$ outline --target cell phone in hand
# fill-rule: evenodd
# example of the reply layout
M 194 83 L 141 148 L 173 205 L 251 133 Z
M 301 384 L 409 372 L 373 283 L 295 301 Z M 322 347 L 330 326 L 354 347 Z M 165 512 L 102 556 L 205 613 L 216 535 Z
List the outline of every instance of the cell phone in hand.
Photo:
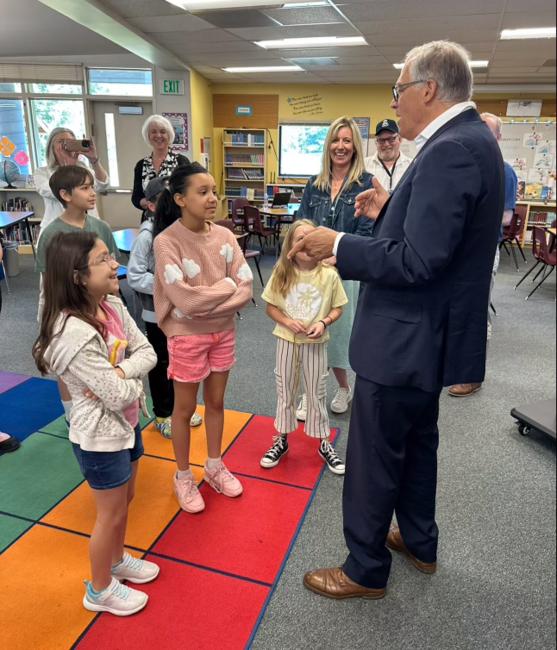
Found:
M 87 139 L 63 139 L 63 147 L 66 151 L 71 152 L 88 152 L 91 147 L 91 140 Z

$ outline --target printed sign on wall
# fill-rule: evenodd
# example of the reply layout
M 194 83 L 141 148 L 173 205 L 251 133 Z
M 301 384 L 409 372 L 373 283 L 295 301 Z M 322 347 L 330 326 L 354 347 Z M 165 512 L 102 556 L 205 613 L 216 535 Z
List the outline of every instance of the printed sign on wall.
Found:
M 177 113 L 171 112 L 169 113 L 162 113 L 163 117 L 165 117 L 169 120 L 173 127 L 175 132 L 175 138 L 172 147 L 175 151 L 189 151 L 188 119 L 188 113 Z

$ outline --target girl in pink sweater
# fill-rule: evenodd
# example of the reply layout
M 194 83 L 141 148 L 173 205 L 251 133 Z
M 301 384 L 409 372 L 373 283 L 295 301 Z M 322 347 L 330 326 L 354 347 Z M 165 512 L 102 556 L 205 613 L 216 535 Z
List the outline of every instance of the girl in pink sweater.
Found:
M 172 417 L 173 444 L 178 470 L 174 478 L 174 489 L 181 508 L 190 513 L 201 512 L 205 506 L 189 466 L 190 420 L 196 409 L 199 384 L 203 382 L 208 455 L 205 465 L 205 481 L 218 492 L 230 497 L 239 496 L 243 490 L 241 482 L 228 471 L 221 459 L 221 448 L 224 418 L 224 395 L 229 373 L 235 362 L 235 315 L 252 297 L 252 273 L 232 232 L 213 223 L 217 206 L 217 193 L 214 179 L 201 165 L 194 163 L 176 168 L 169 178 L 168 187 L 158 198 L 156 220 L 175 221 L 159 234 L 154 240 L 155 264 L 154 302 L 158 325 L 168 338 L 169 362 L 168 375 L 174 381 L 175 401 Z

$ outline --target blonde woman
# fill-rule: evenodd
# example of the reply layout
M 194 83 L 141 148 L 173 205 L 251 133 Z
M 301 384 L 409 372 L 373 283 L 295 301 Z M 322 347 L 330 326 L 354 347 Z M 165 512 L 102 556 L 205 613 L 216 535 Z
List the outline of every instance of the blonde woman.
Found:
M 155 114 L 148 117 L 142 127 L 142 136 L 146 144 L 152 149 L 151 154 L 139 160 L 134 169 L 134 182 L 131 200 L 134 206 L 145 213 L 148 209 L 147 201 L 144 190 L 152 179 L 159 177 L 169 177 L 177 166 L 189 164 L 189 160 L 186 156 L 173 152 L 171 148 L 175 138 L 174 128 L 168 119 L 160 115 Z
M 290 261 L 287 256 L 294 244 L 300 241 L 317 227 L 311 221 L 303 219 L 295 222 L 288 231 L 280 256 L 262 296 L 267 305 L 267 314 L 276 324 L 273 334 L 277 337 L 276 365 L 275 370 L 277 394 L 276 416 L 274 425 L 277 432 L 273 439 L 273 443 L 260 461 L 261 466 L 268 469 L 275 467 L 288 450 L 288 435 L 297 430 L 295 403 L 301 373 L 306 387 L 308 411 L 304 429 L 307 436 L 321 440 L 317 451 L 332 473 L 343 476 L 345 469 L 344 462 L 339 458 L 329 440 L 330 427 L 326 404 L 326 385 L 328 370 L 327 347 L 330 325 L 340 318 L 347 300 L 339 275 L 334 267 L 321 264 L 304 253 L 297 255 Z
M 310 219 L 320 226 L 324 226 L 342 232 L 370 237 L 374 223 L 367 219 L 359 219 L 355 217 L 355 197 L 361 192 L 372 187 L 371 181 L 372 175 L 365 171 L 364 162 L 363 144 L 358 127 L 351 118 L 343 116 L 334 121 L 330 127 L 324 144 L 321 173 L 310 178 L 306 186 L 298 214 L 300 217 Z M 331 410 L 335 413 L 347 412 L 352 396 L 347 373 L 349 367 L 348 352 L 350 336 L 356 308 L 359 290 L 359 282 L 344 281 L 343 286 L 348 298 L 348 302 L 342 320 L 330 330 L 331 339 L 329 346 L 329 364 L 338 383 L 338 389 L 331 403 Z M 307 399 L 304 393 L 296 413 L 298 419 L 305 420 L 307 411 Z
M 33 176 L 36 190 L 42 198 L 44 203 L 44 213 L 40 226 L 41 232 L 63 213 L 64 208 L 52 192 L 49 183 L 51 176 L 59 167 L 70 165 L 81 165 L 87 167 L 93 176 L 94 180 L 94 188 L 97 193 L 106 190 L 109 185 L 109 177 L 99 160 L 94 141 L 89 139 L 90 144 L 89 148 L 81 152 L 71 151 L 67 149 L 69 142 L 76 141 L 76 136 L 70 129 L 63 127 L 57 127 L 51 131 L 48 137 L 45 150 L 46 166 L 37 168 Z M 98 211 L 94 208 L 87 212 L 92 216 L 99 218 Z

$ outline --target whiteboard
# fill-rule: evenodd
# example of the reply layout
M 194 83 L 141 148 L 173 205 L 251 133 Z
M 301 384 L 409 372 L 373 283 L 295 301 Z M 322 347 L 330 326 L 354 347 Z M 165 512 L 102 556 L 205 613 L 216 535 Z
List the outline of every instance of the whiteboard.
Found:
M 504 122 L 500 144 L 503 159 L 513 166 L 519 180 L 519 199 L 542 200 L 555 200 L 557 193 L 555 185 L 556 153 L 556 121 L 532 121 Z M 401 151 L 413 159 L 416 153 L 416 147 L 413 141 L 402 140 Z M 376 150 L 374 138 L 369 138 L 367 145 L 367 155 L 372 156 Z

